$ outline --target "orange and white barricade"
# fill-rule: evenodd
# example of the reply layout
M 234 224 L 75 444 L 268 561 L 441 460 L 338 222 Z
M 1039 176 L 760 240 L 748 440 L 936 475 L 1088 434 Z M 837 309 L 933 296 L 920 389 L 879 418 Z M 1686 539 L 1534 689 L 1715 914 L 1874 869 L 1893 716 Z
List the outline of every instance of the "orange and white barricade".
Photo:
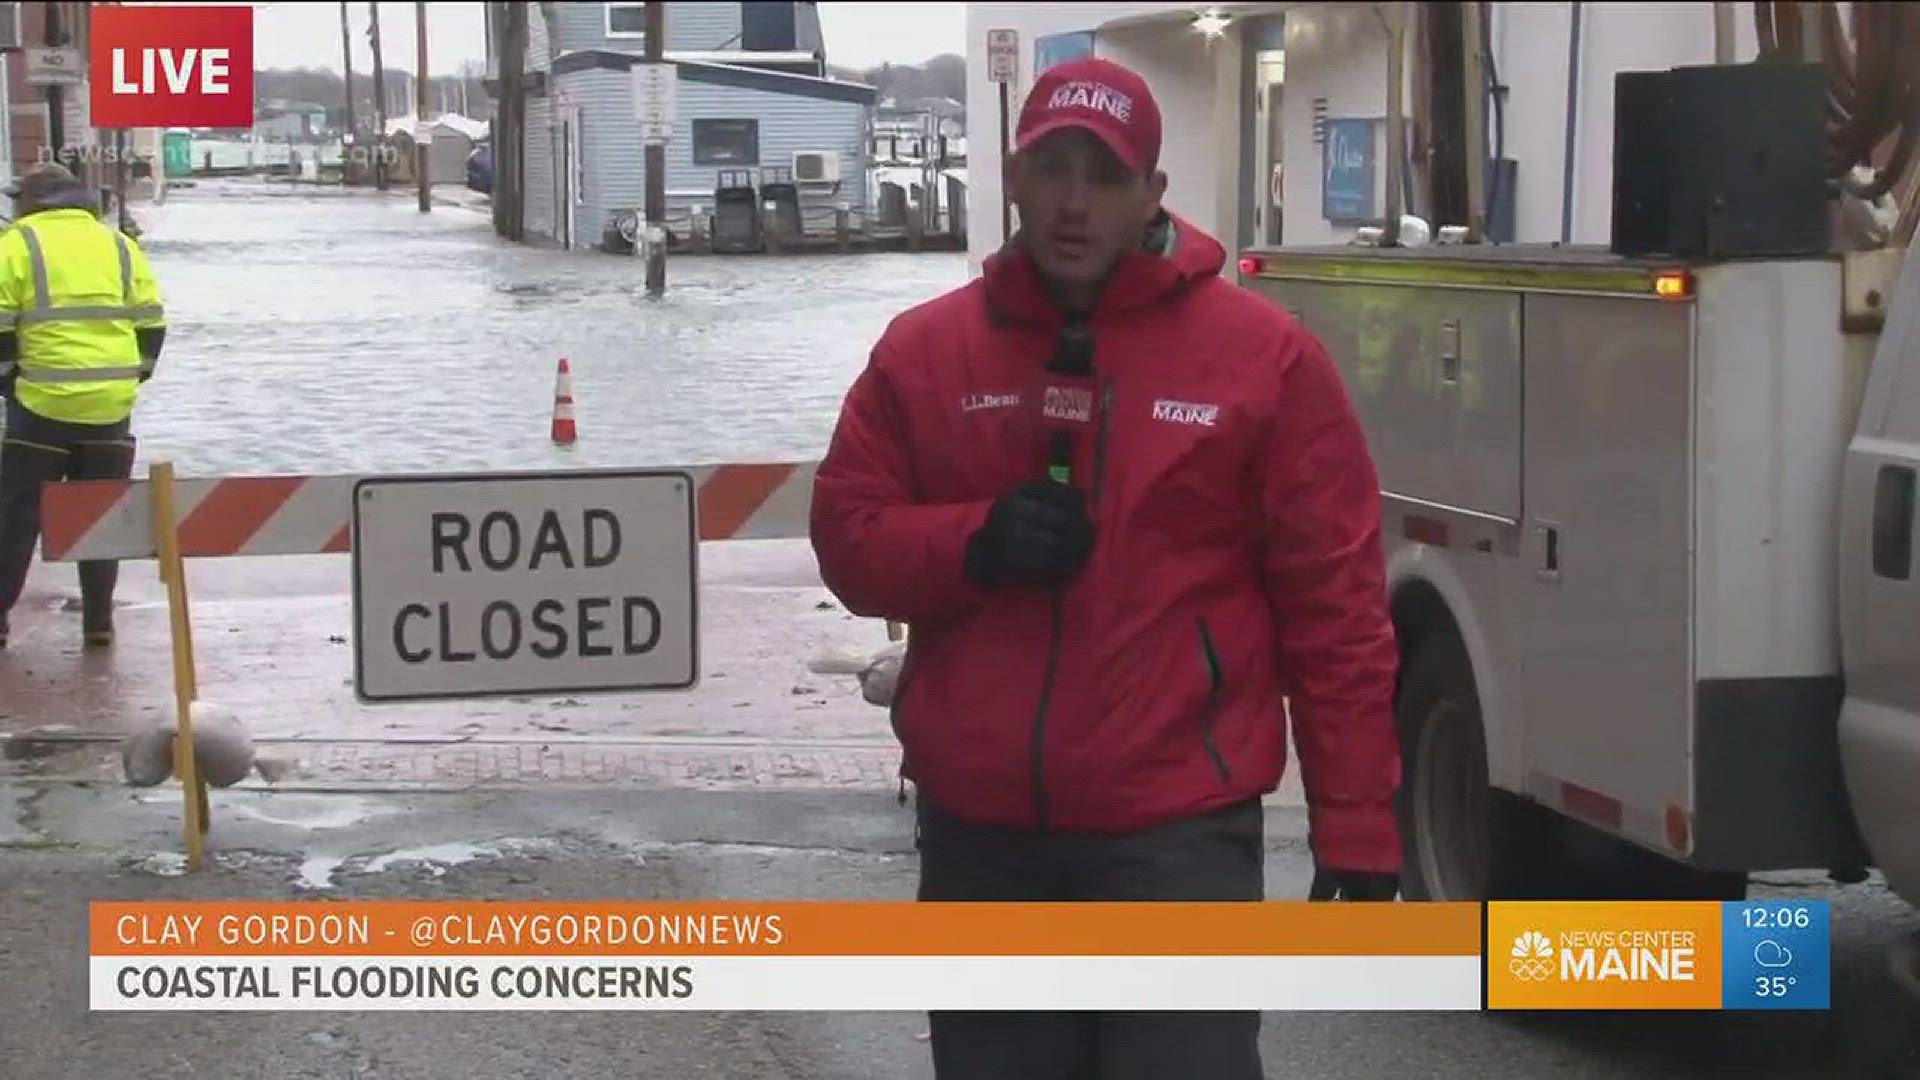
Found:
M 155 463 L 146 480 L 66 481 L 47 484 L 42 501 L 42 554 L 47 562 L 156 559 L 167 593 L 174 677 L 176 727 L 174 772 L 185 790 L 185 832 L 189 866 L 201 865 L 204 834 L 209 827 L 207 793 L 192 750 L 191 707 L 198 696 L 185 561 L 191 558 L 349 553 L 353 536 L 353 491 L 361 477 L 348 475 L 290 475 L 177 479 L 171 463 Z M 699 540 L 806 538 L 815 463 L 709 464 L 679 468 L 695 485 L 694 506 Z

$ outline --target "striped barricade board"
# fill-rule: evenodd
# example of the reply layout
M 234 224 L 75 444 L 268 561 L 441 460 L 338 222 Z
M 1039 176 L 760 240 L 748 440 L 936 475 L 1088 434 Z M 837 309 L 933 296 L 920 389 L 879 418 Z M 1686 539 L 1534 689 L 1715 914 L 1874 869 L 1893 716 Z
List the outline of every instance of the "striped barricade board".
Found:
M 177 483 L 178 531 L 183 558 L 202 557 L 346 553 L 351 545 L 352 494 L 359 475 L 306 476 L 286 475 L 183 479 Z M 148 559 L 157 555 L 150 484 L 145 480 L 63 481 L 47 485 L 42 503 L 43 559 L 53 562 Z M 700 540 L 805 538 L 808 534 L 808 511 L 816 462 L 798 463 L 731 464 L 676 467 L 695 477 Z

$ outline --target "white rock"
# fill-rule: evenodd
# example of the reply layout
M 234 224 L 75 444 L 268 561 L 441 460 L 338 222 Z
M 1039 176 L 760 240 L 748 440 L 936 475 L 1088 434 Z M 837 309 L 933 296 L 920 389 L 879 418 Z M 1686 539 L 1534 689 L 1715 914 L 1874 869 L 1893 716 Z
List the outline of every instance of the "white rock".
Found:
M 198 769 L 207 785 L 226 788 L 240 781 L 257 768 L 256 750 L 239 719 L 230 709 L 205 701 L 195 701 L 192 706 L 193 735 Z M 173 759 L 177 724 L 170 720 L 129 737 L 122 745 L 123 770 L 128 784 L 134 786 L 154 786 L 174 776 Z M 278 779 L 263 768 L 263 775 Z
M 906 648 L 906 642 L 894 642 L 869 655 L 842 649 L 828 652 L 810 662 L 809 669 L 818 674 L 839 674 L 856 676 L 861 686 L 864 700 L 878 706 L 887 707 L 891 705 L 895 694 Z

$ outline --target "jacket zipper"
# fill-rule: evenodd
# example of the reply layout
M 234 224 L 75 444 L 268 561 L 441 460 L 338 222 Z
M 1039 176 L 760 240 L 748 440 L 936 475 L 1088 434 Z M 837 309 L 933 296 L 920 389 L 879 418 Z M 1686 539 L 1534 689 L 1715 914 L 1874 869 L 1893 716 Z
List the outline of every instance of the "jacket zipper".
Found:
M 1207 667 L 1209 692 L 1201 733 L 1202 742 L 1214 766 L 1222 781 L 1231 781 L 1231 771 L 1215 740 L 1214 727 L 1224 686 L 1224 673 L 1205 617 L 1196 617 L 1196 623 L 1199 634 L 1203 659 Z
M 1045 829 L 1049 823 L 1049 803 L 1047 795 L 1045 769 L 1046 723 L 1063 644 L 1064 632 L 1064 591 L 1056 591 L 1051 598 L 1051 628 L 1048 654 L 1039 701 L 1036 711 L 1030 748 L 1030 770 L 1037 825 Z M 1101 384 L 1095 451 L 1094 479 L 1090 496 L 1091 509 L 1096 516 L 1105 480 L 1113 387 L 1111 380 Z

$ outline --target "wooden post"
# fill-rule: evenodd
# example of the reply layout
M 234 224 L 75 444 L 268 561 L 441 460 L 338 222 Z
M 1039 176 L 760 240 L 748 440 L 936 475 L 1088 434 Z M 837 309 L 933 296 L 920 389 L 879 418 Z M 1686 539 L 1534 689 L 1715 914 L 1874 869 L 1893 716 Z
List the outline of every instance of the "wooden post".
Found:
M 386 106 L 383 56 L 381 48 L 378 3 L 369 1 L 370 23 L 369 33 L 371 47 L 375 104 L 374 157 L 373 164 L 376 189 L 385 192 L 388 187 L 386 160 L 387 143 L 386 132 Z
M 355 116 L 351 38 L 349 22 L 348 0 L 340 0 L 340 23 L 344 73 L 345 121 L 346 136 L 343 140 L 343 179 L 347 164 L 347 148 L 351 146 L 356 129 Z
M 185 570 L 177 529 L 177 500 L 174 469 L 170 462 L 157 462 L 150 466 L 153 523 L 160 573 L 166 586 L 173 665 L 176 724 L 174 747 L 174 772 L 182 783 L 188 867 L 198 869 L 204 861 L 204 836 L 210 828 L 207 791 L 198 770 L 194 743 L 191 710 L 198 693 Z
M 1382 5 L 1388 24 L 1387 89 L 1385 195 L 1385 214 L 1383 246 L 1398 247 L 1400 236 L 1400 221 L 1403 211 L 1403 179 L 1406 162 L 1406 129 L 1404 120 L 1406 31 L 1409 4 L 1394 2 Z
M 646 246 L 645 288 L 648 296 L 657 298 L 663 295 L 666 285 L 666 244 L 649 242 L 664 235 L 666 207 L 666 160 L 664 143 L 649 140 L 644 149 L 644 207 Z M 666 4 L 661 0 L 650 0 L 644 7 L 644 53 L 647 64 L 664 63 L 666 29 Z
M 1011 132 L 1009 86 L 1005 81 L 997 84 L 998 98 L 1000 157 L 1003 167 L 1011 154 Z M 1012 205 L 1009 192 L 1003 179 L 1001 186 L 1002 244 L 1010 239 L 1013 230 L 1012 217 Z
M 1486 214 L 1486 191 L 1489 165 L 1486 134 L 1488 97 L 1485 86 L 1485 57 L 1482 52 L 1484 12 L 1480 0 L 1469 0 L 1461 5 L 1462 16 L 1463 58 L 1465 150 L 1467 174 L 1465 178 L 1468 206 L 1468 242 L 1477 244 L 1485 241 L 1488 224 Z
M 431 208 L 430 147 L 431 130 L 428 126 L 427 112 L 428 90 L 427 80 L 428 60 L 426 3 L 422 0 L 416 0 L 417 71 L 414 78 L 416 127 L 414 135 L 414 151 L 419 213 L 429 213 Z

